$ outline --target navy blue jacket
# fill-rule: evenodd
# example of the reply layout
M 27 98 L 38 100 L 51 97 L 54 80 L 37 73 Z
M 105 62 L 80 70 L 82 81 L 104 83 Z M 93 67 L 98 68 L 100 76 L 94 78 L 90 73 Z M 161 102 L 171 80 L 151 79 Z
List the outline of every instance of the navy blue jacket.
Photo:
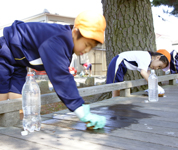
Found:
M 26 66 L 40 71 L 45 70 L 58 96 L 64 103 L 68 108 L 69 110 L 73 111 L 84 103 L 83 99 L 79 95 L 74 78 L 70 73 L 68 68 L 70 65 L 72 58 L 74 44 L 73 43 L 71 28 L 67 25 L 54 24 L 34 22 L 25 23 L 21 21 L 15 21 L 11 26 L 4 28 L 3 33 L 8 46 L 13 54 L 14 58 L 19 66 Z

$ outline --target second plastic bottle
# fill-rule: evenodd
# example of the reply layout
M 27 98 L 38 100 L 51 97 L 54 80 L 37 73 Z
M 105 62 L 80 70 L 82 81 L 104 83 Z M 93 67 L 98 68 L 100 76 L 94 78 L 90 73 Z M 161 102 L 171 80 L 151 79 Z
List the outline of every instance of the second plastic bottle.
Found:
M 148 79 L 148 98 L 150 102 L 157 102 L 158 100 L 158 79 L 155 73 L 155 70 L 151 70 L 151 73 Z

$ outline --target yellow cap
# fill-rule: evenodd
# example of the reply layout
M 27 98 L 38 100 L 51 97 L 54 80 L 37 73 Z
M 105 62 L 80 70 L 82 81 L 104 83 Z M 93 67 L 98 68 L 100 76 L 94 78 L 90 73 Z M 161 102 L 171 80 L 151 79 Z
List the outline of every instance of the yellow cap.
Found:
M 81 13 L 76 17 L 75 21 L 74 26 L 79 29 L 83 37 L 88 38 L 89 38 L 93 39 L 102 43 L 104 43 L 104 33 L 106 26 L 106 21 L 103 15 L 100 14 L 92 11 L 85 11 Z

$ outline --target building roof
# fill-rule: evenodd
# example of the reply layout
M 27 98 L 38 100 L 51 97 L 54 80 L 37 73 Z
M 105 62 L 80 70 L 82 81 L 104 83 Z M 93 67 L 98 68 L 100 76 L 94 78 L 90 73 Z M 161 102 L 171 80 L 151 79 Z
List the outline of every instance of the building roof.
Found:
M 61 15 L 57 14 L 58 13 L 52 14 L 47 11 L 47 10 L 44 10 L 44 12 L 31 16 L 20 20 L 26 22 L 32 21 L 38 18 L 43 17 L 51 18 L 51 20 L 50 20 L 48 21 L 59 22 L 57 21 L 60 20 L 59 23 L 61 21 L 62 22 L 66 22 L 64 20 L 70 21 L 68 20 L 74 21 L 75 18 L 73 17 Z M 9 26 L 13 23 L 12 22 L 1 26 L 0 25 L 0 30 L 7 26 Z M 54 19 L 52 21 L 52 19 L 52 18 L 56 18 Z M 58 19 L 59 20 L 55 20 L 56 19 Z M 43 22 L 42 20 L 41 22 Z

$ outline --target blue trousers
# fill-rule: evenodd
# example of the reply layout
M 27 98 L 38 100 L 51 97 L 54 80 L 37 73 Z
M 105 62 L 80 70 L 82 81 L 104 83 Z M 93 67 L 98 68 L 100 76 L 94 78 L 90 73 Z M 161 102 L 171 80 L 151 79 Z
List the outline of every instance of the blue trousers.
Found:
M 107 77 L 106 84 L 120 82 L 124 81 L 124 76 L 127 71 L 127 69 L 125 65 L 123 60 L 120 58 L 119 59 L 119 55 L 118 55 L 114 57 L 111 61 L 108 67 L 107 73 Z
M 22 89 L 23 85 L 25 82 L 25 80 L 27 72 L 26 67 L 20 66 L 17 64 L 10 50 L 7 45 L 5 40 L 4 37 L 0 37 L 0 91 L 1 95 L 3 93 L 13 92 L 16 93 L 21 94 Z

